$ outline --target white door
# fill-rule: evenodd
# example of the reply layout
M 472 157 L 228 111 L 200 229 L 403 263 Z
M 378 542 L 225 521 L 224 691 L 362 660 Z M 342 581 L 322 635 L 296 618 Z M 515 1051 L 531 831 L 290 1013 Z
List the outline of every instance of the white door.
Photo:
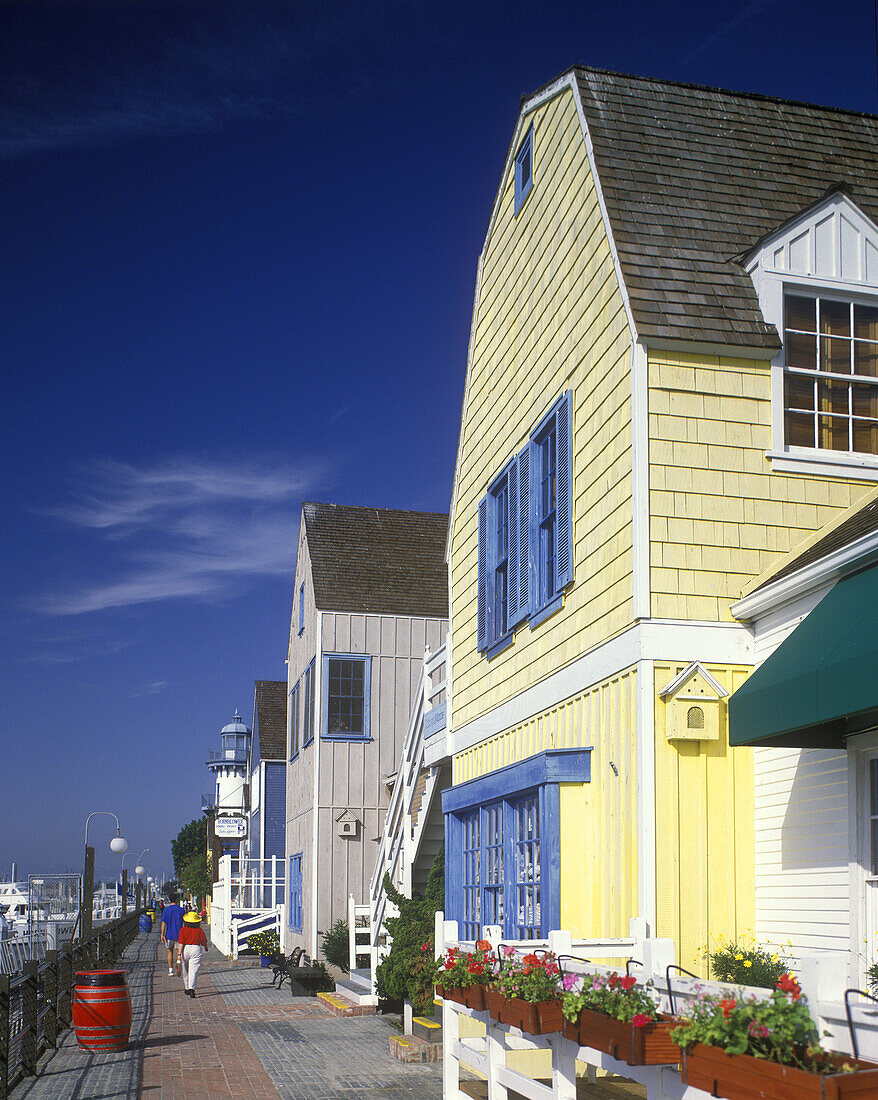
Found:
M 865 970 L 878 959 L 878 749 L 863 753 L 863 779 L 861 801 L 861 864 L 864 875 L 864 906 L 865 910 L 864 941 L 861 946 L 860 981 L 865 981 Z

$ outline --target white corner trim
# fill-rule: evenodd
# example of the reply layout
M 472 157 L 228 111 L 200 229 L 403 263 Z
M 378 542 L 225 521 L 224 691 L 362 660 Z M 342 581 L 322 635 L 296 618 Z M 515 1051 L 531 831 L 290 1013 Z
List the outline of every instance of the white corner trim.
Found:
M 657 693 L 662 697 L 672 696 L 690 679 L 698 673 L 704 678 L 719 698 L 725 698 L 730 694 L 709 672 L 699 661 L 693 661 Z
M 638 842 L 638 912 L 648 923 L 651 935 L 655 935 L 656 923 L 656 794 L 655 771 L 655 708 L 653 696 L 654 664 L 650 659 L 637 664 L 636 692 L 638 697 L 636 742 L 638 787 L 637 792 L 638 813 L 637 818 Z
M 631 359 L 632 415 L 631 422 L 632 444 L 632 531 L 633 553 L 633 616 L 635 620 L 650 617 L 651 576 L 650 561 L 649 444 L 648 404 L 648 357 L 644 346 L 636 340 L 631 341 Z
M 696 659 L 705 664 L 753 666 L 754 662 L 752 630 L 739 623 L 716 623 L 695 621 L 641 620 L 620 634 L 598 646 L 540 682 L 529 687 L 456 730 L 449 729 L 446 739 L 449 754 L 454 755 L 552 708 L 559 703 L 646 660 L 689 664 Z
M 851 479 L 878 481 L 878 461 L 875 456 L 857 455 L 838 452 L 822 452 L 816 449 L 791 449 L 765 451 L 774 471 L 816 476 L 828 476 Z
M 786 604 L 803 597 L 830 583 L 837 581 L 847 574 L 878 561 L 878 532 L 872 532 L 794 573 L 753 592 L 730 606 L 731 614 L 740 621 L 751 621 L 771 611 L 778 610 Z
M 319 882 L 318 871 L 319 843 L 319 785 L 320 771 L 321 723 L 322 690 L 320 681 L 322 672 L 323 630 L 323 612 L 318 610 L 318 624 L 314 676 L 313 738 L 312 745 L 314 751 L 313 760 L 313 818 L 312 841 L 311 890 L 311 948 L 310 952 L 312 959 L 318 959 L 318 904 Z

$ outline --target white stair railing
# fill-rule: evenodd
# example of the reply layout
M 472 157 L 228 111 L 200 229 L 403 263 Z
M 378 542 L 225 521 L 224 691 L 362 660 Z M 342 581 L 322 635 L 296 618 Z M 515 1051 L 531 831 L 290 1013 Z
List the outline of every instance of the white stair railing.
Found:
M 386 896 L 383 885 L 385 873 L 403 894 L 411 897 L 412 883 L 412 868 L 418 852 L 438 776 L 438 768 L 433 768 L 427 776 L 418 821 L 412 822 L 412 809 L 424 763 L 424 718 L 445 691 L 447 676 L 437 677 L 436 673 L 447 668 L 448 648 L 446 644 L 434 654 L 426 650 L 420 677 L 415 691 L 410 719 L 376 857 L 370 888 L 371 967 L 374 981 L 375 970 L 387 953 L 385 918 L 397 915 L 397 908 Z

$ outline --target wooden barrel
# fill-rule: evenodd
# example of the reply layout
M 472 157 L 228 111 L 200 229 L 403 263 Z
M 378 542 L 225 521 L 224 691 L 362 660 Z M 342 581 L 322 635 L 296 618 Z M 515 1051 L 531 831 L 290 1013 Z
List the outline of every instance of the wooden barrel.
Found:
M 149 933 L 152 928 L 152 920 L 148 913 L 142 913 L 139 919 L 139 926 L 140 930 Z
M 132 1021 L 132 1007 L 124 970 L 94 970 L 76 972 L 72 1017 L 78 1044 L 82 1048 L 95 1052 L 110 1052 L 126 1050 Z

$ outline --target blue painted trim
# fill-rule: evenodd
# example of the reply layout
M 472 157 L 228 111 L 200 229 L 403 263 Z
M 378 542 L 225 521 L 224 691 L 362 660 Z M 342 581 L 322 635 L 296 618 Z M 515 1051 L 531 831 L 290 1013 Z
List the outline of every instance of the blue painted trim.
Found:
M 304 853 L 300 852 L 289 857 L 289 870 L 288 899 L 289 910 L 288 917 L 290 928 L 294 931 L 301 932 L 303 928 L 304 898 L 302 864 Z M 299 923 L 294 923 L 293 888 L 295 880 L 298 884 L 299 912 L 298 911 Z M 295 861 L 298 861 L 297 880 L 294 879 L 293 866 Z
M 562 607 L 563 603 L 563 592 L 558 594 L 555 598 L 532 617 L 529 625 L 532 630 Z
M 534 175 L 533 166 L 533 125 L 521 143 L 515 157 L 515 185 L 514 214 L 517 215 L 532 188 Z M 529 160 L 529 172 L 527 181 L 522 183 L 524 163 Z
M 322 699 L 321 722 L 321 739 L 326 740 L 351 741 L 371 741 L 370 730 L 371 690 L 371 656 L 359 654 L 341 653 L 323 653 L 322 658 Z M 364 666 L 364 695 L 363 728 L 362 732 L 340 733 L 329 734 L 328 727 L 329 677 L 328 670 L 330 660 L 349 660 L 360 661 Z
M 306 747 L 313 743 L 314 737 L 314 730 L 316 723 L 316 717 L 314 713 L 316 705 L 314 697 L 314 680 L 316 668 L 316 656 L 310 662 L 299 682 L 304 681 L 304 705 L 302 713 L 302 748 Z M 306 724 L 305 719 L 308 705 L 309 687 L 311 699 L 311 727 L 310 736 L 306 736 Z
M 486 649 L 486 655 L 489 660 L 503 651 L 513 643 L 514 639 L 513 631 L 509 632 Z
M 480 777 L 452 787 L 442 792 L 442 813 L 458 812 L 483 803 L 511 796 L 548 783 L 590 782 L 592 748 L 576 748 L 548 750 Z
M 541 793 L 540 803 L 541 819 L 540 823 L 541 835 L 540 849 L 541 877 L 541 921 L 544 934 L 561 927 L 560 918 L 560 786 L 556 783 L 546 784 Z

